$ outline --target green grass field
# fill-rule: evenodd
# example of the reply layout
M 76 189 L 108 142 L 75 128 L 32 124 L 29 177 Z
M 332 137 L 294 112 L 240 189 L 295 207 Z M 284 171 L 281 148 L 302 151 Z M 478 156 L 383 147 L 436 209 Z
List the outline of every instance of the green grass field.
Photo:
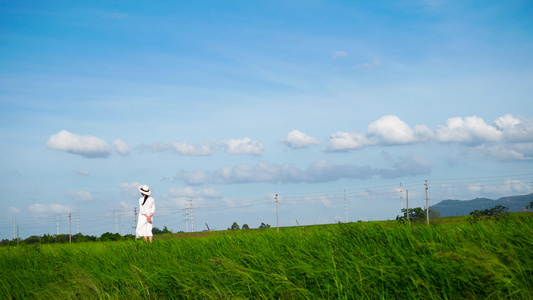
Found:
M 533 299 L 533 215 L 521 214 L 505 221 L 469 223 L 443 219 L 435 225 L 400 225 L 396 222 L 366 222 L 320 226 L 281 228 L 279 234 L 276 229 L 209 232 L 204 236 L 169 237 L 156 239 L 153 244 L 136 241 L 35 245 L 0 248 L 0 299 L 302 299 Z

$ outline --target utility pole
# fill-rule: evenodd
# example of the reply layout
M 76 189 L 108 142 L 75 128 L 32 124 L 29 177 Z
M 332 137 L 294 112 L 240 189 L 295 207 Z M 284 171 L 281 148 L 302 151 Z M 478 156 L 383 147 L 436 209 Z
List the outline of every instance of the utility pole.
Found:
M 118 211 L 115 210 L 114 212 L 115 216 L 115 232 L 118 233 Z
M 72 243 L 72 239 L 71 228 L 71 213 L 69 213 L 69 243 Z
M 347 200 L 346 193 L 346 189 L 344 189 L 344 193 L 345 209 L 345 223 L 347 223 L 347 212 L 348 214 L 347 205 Z
M 403 209 L 403 192 L 402 183 L 400 183 L 400 197 L 401 205 L 401 209 Z
M 189 214 L 188 212 L 189 206 L 190 205 L 186 204 L 185 211 L 185 216 L 186 228 L 186 232 L 189 232 Z
M 138 208 L 134 207 L 134 221 L 135 219 L 134 224 L 134 229 L 136 229 L 137 223 L 137 209 Z
M 408 198 L 408 190 L 406 190 L 406 217 L 409 222 L 409 213 Z
M 275 194 L 276 210 L 277 227 L 277 232 L 279 232 L 279 223 L 278 208 L 278 194 Z
M 16 228 L 17 232 L 17 246 L 19 246 L 19 240 L 20 242 L 19 235 L 19 227 L 17 224 Z
M 125 234 L 124 225 L 125 212 L 125 208 L 123 203 L 121 206 L 121 213 L 122 229 L 122 236 L 126 235 Z
M 427 225 L 429 225 L 429 210 L 428 199 L 429 201 L 428 196 L 428 180 L 425 180 L 425 184 L 426 200 L 426 211 L 427 221 Z
M 57 214 L 56 217 L 56 235 L 59 235 L 59 214 Z
M 79 209 L 77 209 L 76 212 L 77 229 L 77 234 L 78 234 L 80 233 L 79 228 Z
M 192 196 L 190 199 L 191 216 L 191 232 L 194 232 L 194 228 L 193 213 L 193 205 Z
M 17 229 L 16 221 L 16 217 L 14 216 L 12 217 L 13 229 L 13 240 L 17 239 L 16 238 L 16 227 Z

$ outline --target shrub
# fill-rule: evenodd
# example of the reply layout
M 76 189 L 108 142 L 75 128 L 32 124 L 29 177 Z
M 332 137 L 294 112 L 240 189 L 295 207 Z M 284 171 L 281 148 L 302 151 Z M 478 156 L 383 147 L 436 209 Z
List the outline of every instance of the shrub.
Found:
M 510 218 L 509 217 L 509 208 L 501 205 L 496 206 L 489 209 L 481 210 L 475 210 L 470 213 L 470 217 L 468 219 L 470 223 L 474 223 L 483 220 L 492 220 L 497 221 Z

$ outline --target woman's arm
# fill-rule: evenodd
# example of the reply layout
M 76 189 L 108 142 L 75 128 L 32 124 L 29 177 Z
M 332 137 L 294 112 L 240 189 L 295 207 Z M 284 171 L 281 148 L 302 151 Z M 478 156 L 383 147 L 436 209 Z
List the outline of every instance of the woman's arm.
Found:
M 144 215 L 146 216 L 148 222 L 152 223 L 152 217 L 155 212 L 155 202 L 152 197 L 151 206 L 149 210 L 149 213 Z

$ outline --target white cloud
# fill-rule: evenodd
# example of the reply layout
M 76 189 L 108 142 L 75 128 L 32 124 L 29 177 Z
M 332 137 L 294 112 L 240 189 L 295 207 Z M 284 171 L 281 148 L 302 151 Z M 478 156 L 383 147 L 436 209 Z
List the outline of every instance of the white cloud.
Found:
M 525 160 L 529 160 L 533 159 L 533 143 L 524 144 L 504 145 L 485 145 L 487 144 L 480 145 L 472 149 L 481 152 L 488 157 L 497 160 L 502 161 Z
M 503 195 L 529 194 L 533 192 L 533 188 L 530 185 L 519 180 L 509 179 L 508 179 L 504 181 L 503 185 L 496 189 L 497 190 L 492 190 L 493 192 L 497 192 Z M 491 191 L 490 189 L 495 187 L 488 187 L 490 192 Z
M 406 123 L 396 116 L 392 115 L 382 116 L 379 120 L 373 122 L 368 126 L 367 135 L 373 138 L 379 139 L 381 144 L 395 145 L 400 144 L 405 144 L 427 140 L 431 134 L 429 129 L 425 126 L 419 126 L 414 130 L 409 127 Z
M 348 57 L 348 53 L 344 51 L 334 51 L 333 54 L 333 59 L 341 58 L 346 57 Z
M 159 142 L 155 142 L 149 145 L 143 144 L 136 147 L 137 150 L 141 152 L 148 151 L 154 153 L 161 152 L 165 152 L 171 150 L 177 153 L 182 155 L 197 156 L 204 156 L 211 155 L 214 147 L 213 147 L 212 143 L 204 143 L 190 144 L 187 142 L 172 142 L 168 144 Z
M 344 178 L 352 178 L 367 179 L 377 175 L 386 178 L 395 178 L 407 176 L 424 175 L 431 173 L 432 165 L 427 161 L 415 155 L 407 157 L 400 157 L 394 163 L 391 159 L 392 167 L 384 169 L 378 168 L 373 168 L 367 165 L 363 166 L 359 166 L 354 164 L 336 164 L 330 161 L 320 159 L 310 164 L 308 168 L 304 170 L 298 168 L 291 164 L 273 164 L 266 162 L 261 162 L 253 166 L 246 164 L 241 164 L 233 166 L 226 166 L 211 172 L 194 171 L 189 173 L 184 171 L 178 172 L 176 178 L 181 180 L 189 184 L 202 184 L 206 183 L 219 184 L 234 184 L 263 182 L 278 183 L 292 183 L 305 182 L 310 183 L 335 181 Z M 202 178 L 197 181 L 196 178 Z
M 451 118 L 446 121 L 446 126 L 438 125 L 435 132 L 437 141 L 447 143 L 447 142 L 468 143 L 494 142 L 500 140 L 503 133 L 493 126 L 486 124 L 483 119 L 476 116 L 464 118 L 459 117 Z
M 503 196 L 513 195 L 528 194 L 533 192 L 533 188 L 527 183 L 514 179 L 507 179 L 499 184 L 488 184 L 480 182 L 474 182 L 460 185 L 459 187 L 442 183 L 439 187 L 439 191 L 443 194 L 442 198 L 455 199 L 466 199 L 476 197 L 487 197 L 491 199 L 496 199 Z
M 126 156 L 130 154 L 131 152 L 130 148 L 128 144 L 122 140 L 118 139 L 115 139 L 113 142 L 116 152 L 120 154 L 121 155 Z
M 209 143 L 201 143 L 193 145 L 186 142 L 172 142 L 171 145 L 173 150 L 178 153 L 184 155 L 198 156 L 202 156 L 211 155 L 213 146 Z
M 206 182 L 207 180 L 207 174 L 199 170 L 192 171 L 190 172 L 182 170 L 180 170 L 176 175 L 176 179 L 180 179 L 189 184 L 194 185 L 200 185 Z
M 95 158 L 108 157 L 110 154 L 110 148 L 106 141 L 100 138 L 88 135 L 82 136 L 71 133 L 65 130 L 63 130 L 58 133 L 53 135 L 48 139 L 46 144 L 48 148 L 56 150 L 66 151 L 66 152 L 88 158 Z
M 35 213 L 61 213 L 72 212 L 74 209 L 71 207 L 60 204 L 54 203 L 50 204 L 45 204 L 47 205 L 41 204 L 34 204 L 29 206 L 29 211 Z
M 250 138 L 243 138 L 241 139 L 229 139 L 220 141 L 218 144 L 226 149 L 227 152 L 231 154 L 250 154 L 259 155 L 263 153 L 264 149 L 264 145 L 260 142 L 251 140 Z
M 142 185 L 138 182 L 134 182 L 130 183 L 120 183 L 119 186 L 121 190 L 122 194 L 123 194 L 128 197 L 133 197 L 138 196 L 140 199 L 140 194 L 139 187 Z
M 355 165 L 348 164 L 344 165 L 337 165 L 325 160 L 318 160 L 309 166 L 307 170 L 301 170 L 290 164 L 283 164 L 281 165 L 262 162 L 254 166 L 246 164 L 242 164 L 235 166 L 228 166 L 217 170 L 210 175 L 209 182 L 218 183 L 240 183 L 263 182 L 281 182 L 285 183 L 306 182 L 321 182 L 334 181 L 344 177 L 349 178 L 367 178 L 373 175 L 374 170 L 367 166 L 360 167 Z
M 371 146 L 381 146 L 404 145 L 432 141 L 443 143 L 454 143 L 466 146 L 471 149 L 481 151 L 490 157 L 502 160 L 521 160 L 530 159 L 533 155 L 530 144 L 533 140 L 533 119 L 520 119 L 508 114 L 496 119 L 493 125 L 489 125 L 481 118 L 474 116 L 464 118 L 458 117 L 448 119 L 444 125 L 437 125 L 434 132 L 425 125 L 417 125 L 412 128 L 396 116 L 392 115 L 384 116 L 368 125 L 367 133 L 358 133 L 338 132 L 331 134 L 325 151 L 349 151 Z
M 376 140 L 372 141 L 363 134 L 342 132 L 339 132 L 332 134 L 329 140 L 327 148 L 328 151 L 343 151 L 359 149 L 360 148 L 374 145 L 378 144 Z
M 504 115 L 495 120 L 495 125 L 503 131 L 503 139 L 507 141 L 514 142 L 522 142 L 533 141 L 533 119 L 520 119 L 516 118 L 509 114 Z
M 519 119 L 515 118 L 510 114 L 506 114 L 506 115 L 500 117 L 495 120 L 495 123 L 497 127 L 504 131 L 506 131 L 513 130 L 516 126 L 520 124 L 521 122 Z
M 339 132 L 332 134 L 328 142 L 327 151 L 344 151 L 353 150 L 365 147 L 377 145 L 401 145 L 426 141 L 430 140 L 433 136 L 433 132 L 425 125 L 416 125 L 413 130 L 406 123 L 396 116 L 392 115 L 387 115 L 369 124 L 366 134 L 355 133 Z
M 79 170 L 76 170 L 76 174 L 83 176 L 88 176 L 90 175 L 90 171 L 81 169 L 77 169 Z
M 227 166 L 217 170 L 211 175 L 210 181 L 217 183 L 238 183 L 261 182 L 275 182 L 279 180 L 281 175 L 281 169 L 279 165 L 270 164 L 262 162 L 253 167 L 247 164 L 242 164 L 235 166 Z
M 93 200 L 93 197 L 89 192 L 85 191 L 77 190 L 79 191 L 74 190 L 70 190 L 66 192 L 66 196 L 74 200 L 82 202 L 91 201 Z
M 320 144 L 320 141 L 313 137 L 309 136 L 306 134 L 298 130 L 293 130 L 289 132 L 285 138 L 278 140 L 282 143 L 289 147 L 294 149 L 301 148 L 306 148 L 313 145 L 316 145 Z

